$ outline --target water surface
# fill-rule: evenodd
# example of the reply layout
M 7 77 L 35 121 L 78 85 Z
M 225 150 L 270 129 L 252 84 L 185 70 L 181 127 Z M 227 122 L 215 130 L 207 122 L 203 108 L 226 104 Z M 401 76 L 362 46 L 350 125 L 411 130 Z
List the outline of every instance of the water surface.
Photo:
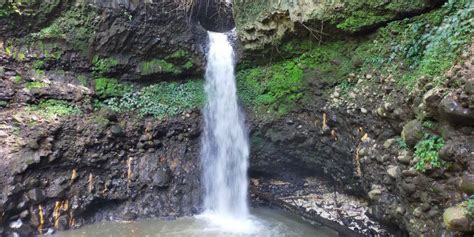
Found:
M 77 230 L 64 232 L 60 232 L 54 236 L 61 237 L 333 237 L 338 236 L 336 232 L 326 227 L 321 226 L 317 227 L 304 222 L 297 217 L 279 210 L 267 209 L 256 209 L 252 211 L 251 222 L 256 228 L 249 232 L 249 230 L 244 228 L 239 232 L 239 223 L 235 223 L 234 228 L 228 229 L 224 229 L 220 226 L 214 226 L 215 220 L 211 220 L 206 216 L 190 217 L 180 218 L 174 221 L 152 220 L 146 220 L 127 223 L 109 222 L 100 223 L 86 226 Z

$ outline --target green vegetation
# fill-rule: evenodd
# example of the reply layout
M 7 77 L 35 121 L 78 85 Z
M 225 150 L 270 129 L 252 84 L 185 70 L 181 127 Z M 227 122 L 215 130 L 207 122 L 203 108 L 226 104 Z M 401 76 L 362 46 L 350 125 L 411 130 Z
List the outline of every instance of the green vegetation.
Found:
M 422 125 L 424 128 L 431 129 L 435 128 L 435 123 L 433 121 L 429 120 L 424 120 L 426 121 L 423 121 Z
M 441 8 L 426 14 L 409 19 L 393 22 L 378 31 L 372 40 L 361 43 L 354 53 L 363 60 L 363 69 L 368 70 L 376 70 L 385 74 L 391 73 L 394 77 L 398 79 L 399 85 L 404 88 L 413 89 L 417 86 L 418 82 L 421 77 L 427 77 L 435 86 L 443 83 L 445 79 L 442 74 L 454 64 L 458 56 L 470 41 L 473 33 L 470 21 L 474 14 L 474 8 L 469 7 L 470 1 L 461 0 L 463 1 L 450 1 Z
M 410 24 L 408 29 L 401 33 L 406 41 L 403 41 L 404 45 L 394 49 L 394 54 L 400 54 L 405 56 L 410 72 L 402 77 L 401 83 L 413 87 L 421 76 L 426 76 L 433 79 L 436 86 L 444 82 L 443 73 L 453 65 L 456 59 L 465 46 L 469 43 L 474 32 L 472 25 L 472 19 L 474 16 L 474 9 L 471 1 L 462 0 L 460 1 L 450 1 L 441 9 L 432 13 L 428 14 L 414 23 Z
M 131 86 L 127 84 L 121 83 L 118 80 L 109 78 L 99 78 L 95 80 L 95 89 L 96 93 L 100 98 L 119 97 L 132 90 Z
M 188 71 L 194 67 L 194 64 L 192 60 L 191 56 L 187 51 L 180 49 L 171 54 L 163 59 L 154 59 L 147 61 L 141 62 L 138 67 L 142 76 L 147 76 L 155 74 L 169 74 L 175 76 L 182 74 L 184 72 Z
M 31 81 L 33 82 L 29 82 L 26 84 L 26 88 L 31 90 L 32 89 L 37 89 L 47 87 L 48 85 L 47 83 L 39 81 Z
M 95 74 L 96 75 L 100 76 L 104 76 L 110 72 L 113 68 L 119 64 L 119 62 L 117 59 L 113 58 L 101 58 L 98 56 L 94 56 L 92 64 L 93 64 L 93 70 Z
M 471 195 L 468 200 L 467 200 L 465 204 L 465 208 L 464 211 L 466 215 L 468 215 L 472 218 L 474 218 L 474 195 Z
M 356 46 L 355 42 L 345 42 L 340 41 L 320 46 L 312 46 L 310 42 L 305 42 L 298 46 L 293 42 L 289 42 L 281 47 L 281 51 L 285 53 L 297 54 L 298 56 L 268 65 L 251 68 L 241 68 L 237 75 L 237 79 L 239 94 L 244 104 L 258 110 L 262 109 L 282 115 L 286 113 L 294 106 L 295 102 L 304 97 L 304 89 L 307 82 L 305 80 L 305 71 L 312 71 L 319 80 L 334 84 L 346 83 L 345 78 L 354 68 L 350 57 L 349 56 Z
M 0 101 L 0 108 L 2 108 L 7 107 L 8 103 L 7 101 L 1 100 Z
M 331 8 L 330 15 L 327 15 L 328 20 L 333 24 L 337 24 L 336 27 L 342 30 L 352 32 L 356 32 L 364 29 L 370 27 L 372 28 L 383 23 L 394 19 L 399 15 L 401 11 L 412 11 L 422 9 L 428 5 L 422 0 L 417 0 L 409 1 L 405 0 L 399 1 L 392 1 L 385 3 L 382 1 L 373 1 L 375 0 L 365 1 L 349 0 L 344 2 L 344 6 L 341 11 L 335 11 Z
M 41 116 L 47 119 L 55 119 L 59 117 L 69 116 L 72 115 L 79 114 L 81 111 L 77 106 L 66 101 L 61 100 L 50 99 L 46 100 L 42 100 L 38 105 L 32 105 L 27 109 L 32 112 L 37 113 Z
M 408 144 L 406 142 L 403 138 L 400 137 L 397 141 L 398 141 L 398 145 L 400 149 L 404 150 L 408 150 L 409 148 Z
M 94 34 L 95 25 L 96 23 L 95 18 L 97 15 L 96 10 L 85 7 L 74 7 L 55 20 L 52 24 L 38 32 L 31 35 L 33 41 L 52 40 L 64 41 L 70 44 L 76 49 L 86 52 L 89 44 L 89 40 Z
M 20 75 L 16 75 L 14 78 L 14 82 L 17 84 L 21 83 L 22 81 L 22 77 Z
M 7 17 L 15 13 L 15 11 L 12 5 L 8 4 L 2 4 L 4 5 L 0 6 L 0 18 Z
M 372 12 L 368 12 L 363 10 L 360 10 L 353 12 L 351 16 L 346 19 L 342 22 L 337 25 L 337 28 L 347 31 L 354 32 L 358 31 L 364 28 L 365 27 L 372 27 L 376 25 L 390 20 L 394 18 L 395 16 L 396 15 L 390 13 L 385 15 L 379 15 Z
M 79 81 L 80 85 L 87 87 L 88 85 L 88 81 L 86 76 L 82 75 L 78 75 L 77 80 Z
M 124 113 L 125 112 L 136 111 L 142 116 L 152 115 L 150 116 L 161 117 L 174 116 L 188 109 L 192 109 L 203 106 L 204 100 L 203 80 L 192 80 L 184 83 L 172 82 L 163 82 L 142 88 L 139 92 L 130 92 L 126 93 L 121 97 L 110 98 L 104 101 L 102 105 L 116 112 Z
M 164 60 L 153 59 L 153 60 L 140 63 L 139 66 L 140 72 L 142 76 L 145 76 L 160 73 L 166 73 L 170 74 L 177 75 L 181 74 L 182 72 L 181 68 L 175 65 Z
M 44 67 L 45 61 L 43 60 L 37 60 L 32 63 L 32 68 L 35 69 L 44 69 Z
M 265 106 L 284 113 L 288 104 L 296 101 L 302 97 L 302 92 L 303 84 L 302 80 L 303 76 L 303 71 L 295 62 L 289 61 L 261 68 L 250 69 L 239 74 L 239 88 L 241 98 L 245 104 L 252 106 Z
M 447 166 L 447 162 L 444 161 L 439 158 L 439 150 L 443 147 L 445 143 L 443 138 L 438 136 L 429 135 L 427 134 L 423 140 L 419 141 L 415 148 L 415 156 L 419 159 L 415 166 L 416 170 L 421 172 L 425 172 L 427 168 L 443 168 Z

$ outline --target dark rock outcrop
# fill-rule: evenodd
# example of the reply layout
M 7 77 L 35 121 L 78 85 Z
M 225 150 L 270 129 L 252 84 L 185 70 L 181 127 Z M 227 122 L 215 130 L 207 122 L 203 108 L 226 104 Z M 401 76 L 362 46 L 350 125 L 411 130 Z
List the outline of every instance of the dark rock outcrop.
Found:
M 63 230 L 103 220 L 128 220 L 147 217 L 163 217 L 170 218 L 198 213 L 200 200 L 199 130 L 198 113 L 191 112 L 190 116 L 164 121 L 149 119 L 141 121 L 136 118 L 120 117 L 110 120 L 106 117 L 87 116 L 82 119 L 72 118 L 59 124 L 44 125 L 29 130 L 27 136 L 41 145 L 33 151 L 26 143 L 19 151 L 13 151 L 2 158 L 1 164 L 0 182 L 2 186 L 0 209 L 3 213 L 0 223 L 4 228 L 4 234 L 16 233 L 22 236 L 30 236 L 34 233 L 46 233 L 49 228 Z M 29 162 L 24 155 L 30 152 L 39 158 L 34 162 Z

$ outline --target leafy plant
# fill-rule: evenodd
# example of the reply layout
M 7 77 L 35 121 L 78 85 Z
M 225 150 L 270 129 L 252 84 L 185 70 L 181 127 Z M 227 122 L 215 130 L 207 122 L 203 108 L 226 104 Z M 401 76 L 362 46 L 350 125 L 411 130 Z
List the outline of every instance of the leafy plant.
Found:
M 465 205 L 466 205 L 464 210 L 465 214 L 470 216 L 470 217 L 474 218 L 474 195 L 471 195 L 467 201 L 466 201 Z
M 99 76 L 103 76 L 110 72 L 113 68 L 119 64 L 119 62 L 117 59 L 113 58 L 101 58 L 98 56 L 94 56 L 92 63 L 93 65 L 93 70 L 95 74 Z
M 435 126 L 434 122 L 430 120 L 425 120 L 424 122 L 423 120 L 422 126 L 425 128 L 429 129 L 433 129 Z
M 60 117 L 77 114 L 79 114 L 81 111 L 77 106 L 70 103 L 62 100 L 49 99 L 47 100 L 43 100 L 37 105 L 33 105 L 29 107 L 29 111 L 37 113 L 41 116 L 46 118 L 49 119 L 54 119 Z
M 409 148 L 408 144 L 406 142 L 403 138 L 400 137 L 398 140 L 398 145 L 400 149 L 404 150 L 408 150 Z
M 34 82 L 29 82 L 26 84 L 26 88 L 29 89 L 37 89 L 47 87 L 48 85 L 47 83 L 38 81 L 32 81 Z
M 44 60 L 37 60 L 33 62 L 32 67 L 34 69 L 44 69 L 44 64 L 45 64 Z
M 22 77 L 20 75 L 16 75 L 14 78 L 14 82 L 18 84 L 19 83 L 22 81 Z
M 419 141 L 415 147 L 415 156 L 419 159 L 415 166 L 416 170 L 421 172 L 425 172 L 427 168 L 441 168 L 446 167 L 447 163 L 439 158 L 439 150 L 444 146 L 445 142 L 442 137 L 426 134 L 423 140 Z
M 110 98 L 104 101 L 102 105 L 116 112 L 125 112 L 134 111 L 138 112 L 141 116 L 145 116 L 149 115 L 157 117 L 164 117 L 176 115 L 188 109 L 192 109 L 202 106 L 204 102 L 203 80 L 192 80 L 185 83 L 171 82 L 163 82 L 143 88 L 137 92 L 130 92 L 126 93 L 121 97 Z
M 126 84 L 120 83 L 117 79 L 105 78 L 99 78 L 95 80 L 95 87 L 96 93 L 100 98 L 119 97 L 132 90 L 131 86 Z

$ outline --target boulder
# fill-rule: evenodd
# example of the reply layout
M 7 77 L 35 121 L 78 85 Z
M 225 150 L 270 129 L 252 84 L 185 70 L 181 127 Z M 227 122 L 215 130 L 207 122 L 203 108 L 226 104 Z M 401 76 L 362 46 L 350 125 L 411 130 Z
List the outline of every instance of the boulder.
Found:
M 438 88 L 433 88 L 424 94 L 423 99 L 424 110 L 432 117 L 437 117 L 438 115 L 438 107 L 442 99 L 443 94 L 445 90 Z
M 461 125 L 466 126 L 474 126 L 474 109 L 470 108 L 465 108 L 453 98 L 448 96 L 441 100 L 438 111 L 441 117 L 445 120 L 452 124 L 457 126 Z
M 413 147 L 414 146 L 422 139 L 424 134 L 423 127 L 421 122 L 417 120 L 413 120 L 409 122 L 403 127 L 403 129 L 401 135 L 405 142 L 409 145 Z
M 468 195 L 474 195 L 474 175 L 472 174 L 465 174 L 462 178 L 461 180 L 461 184 L 460 188 L 462 192 L 466 193 Z
M 443 217 L 444 222 L 447 228 L 447 229 L 457 231 L 466 232 L 470 232 L 474 231 L 474 223 L 473 219 L 468 216 L 464 213 L 464 209 L 460 206 L 454 206 L 456 207 L 451 207 L 445 210 Z

